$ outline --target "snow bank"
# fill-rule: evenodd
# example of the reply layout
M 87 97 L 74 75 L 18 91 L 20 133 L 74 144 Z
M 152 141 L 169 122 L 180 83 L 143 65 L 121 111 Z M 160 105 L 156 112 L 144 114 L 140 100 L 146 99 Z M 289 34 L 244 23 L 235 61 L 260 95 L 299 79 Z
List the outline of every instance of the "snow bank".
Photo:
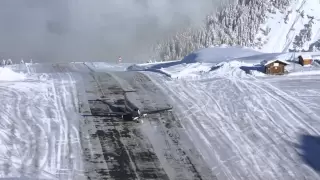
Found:
M 184 63 L 204 62 L 209 63 L 219 63 L 225 61 L 229 61 L 233 59 L 249 56 L 257 55 L 262 54 L 259 52 L 251 49 L 238 46 L 224 46 L 220 47 L 215 47 L 202 49 L 190 54 L 180 61 Z
M 23 80 L 27 77 L 26 76 L 25 74 L 15 72 L 8 68 L 4 67 L 5 68 L 0 68 L 0 81 L 16 81 Z
M 130 71 L 149 71 L 161 73 L 174 78 L 183 77 L 193 76 L 196 74 L 197 76 L 206 72 L 210 71 L 212 67 L 219 63 L 231 61 L 235 59 L 249 56 L 260 55 L 261 53 L 251 49 L 238 46 L 230 46 L 225 45 L 218 47 L 212 47 L 199 50 L 192 53 L 188 55 L 184 58 L 182 60 L 166 62 L 147 64 L 136 64 L 128 67 L 127 70 Z M 256 61 L 256 57 L 251 60 Z M 250 61 L 250 59 L 247 60 Z
M 289 73 L 288 76 L 296 76 L 311 75 L 320 75 L 320 70 L 312 70 L 308 71 L 296 72 Z
M 261 63 L 275 60 L 288 61 L 293 62 L 299 55 L 320 56 L 320 52 L 308 52 L 290 53 L 292 52 L 284 53 L 262 53 L 251 49 L 238 46 L 228 46 L 224 45 L 219 47 L 213 47 L 202 49 L 192 53 L 181 60 L 175 61 L 157 63 L 147 64 L 136 64 L 128 67 L 127 71 L 150 71 L 160 73 L 173 78 L 181 78 L 198 77 L 200 76 L 205 77 L 210 72 L 210 76 L 215 75 L 219 76 L 234 75 L 243 77 L 243 74 L 249 74 L 255 76 L 264 76 L 264 69 Z M 290 69 L 289 65 L 288 69 Z

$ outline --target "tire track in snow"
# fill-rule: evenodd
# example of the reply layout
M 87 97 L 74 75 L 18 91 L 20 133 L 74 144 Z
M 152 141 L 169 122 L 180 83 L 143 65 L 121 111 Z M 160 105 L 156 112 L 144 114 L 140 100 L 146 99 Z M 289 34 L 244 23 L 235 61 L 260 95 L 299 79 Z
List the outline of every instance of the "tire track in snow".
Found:
M 6 156 L 6 151 L 0 153 L 0 164 L 4 164 L 8 168 L 3 168 L 0 172 L 0 177 L 8 177 L 11 175 L 15 176 L 20 174 L 30 178 L 69 179 L 77 179 L 83 177 L 81 147 L 79 142 L 78 121 L 75 104 L 77 104 L 77 100 L 75 97 L 76 90 L 72 74 L 62 73 L 64 74 L 53 74 L 54 80 L 49 80 L 41 82 L 36 80 L 33 81 L 0 82 L 0 98 L 4 101 L 0 105 L 1 109 L 0 124 L 5 130 L 0 131 L 0 141 L 3 147 L 7 146 L 7 150 L 8 154 Z M 78 158 L 74 159 L 75 154 Z
M 293 115 L 297 118 L 292 118 L 294 119 L 296 123 L 300 124 L 301 127 L 306 127 L 311 130 L 316 134 L 320 134 L 318 133 L 320 132 L 306 122 L 305 121 L 296 111 L 292 109 L 292 107 L 299 111 L 301 114 L 305 114 L 311 119 L 320 119 L 319 115 L 314 114 L 309 108 L 302 103 L 301 103 L 299 99 L 295 98 L 280 90 L 271 85 L 264 82 L 260 82 L 261 84 L 260 86 L 255 83 L 249 82 L 247 82 L 259 89 L 268 94 L 268 95 L 276 100 L 287 109 L 288 113 Z M 307 112 L 309 111 L 310 112 L 316 116 L 314 117 L 310 116 Z M 274 97 L 270 92 L 270 91 L 275 93 L 278 96 Z M 308 110 L 306 111 L 301 110 L 301 108 Z M 261 87 L 262 84 L 265 87 Z M 287 102 L 291 104 L 289 106 Z M 266 90 L 269 89 L 269 91 Z
M 175 92 L 174 92 L 168 88 L 165 87 L 164 84 L 161 84 L 161 85 L 157 82 L 160 81 L 161 83 L 161 80 L 157 78 L 152 77 L 153 81 L 152 82 L 158 86 L 158 88 L 162 89 L 163 92 L 170 94 L 177 93 Z M 178 99 L 177 96 L 173 96 L 173 101 L 180 104 L 181 105 L 187 103 L 186 101 L 182 101 L 179 97 Z M 189 138 L 193 141 L 195 136 L 194 136 L 187 131 L 186 132 Z M 199 137 L 204 139 L 205 137 L 201 131 L 197 131 L 197 135 L 199 135 L 201 136 Z M 185 118 L 187 119 L 181 119 L 181 121 L 190 120 L 194 115 L 192 114 L 191 116 L 187 117 Z M 180 107 L 174 107 L 181 110 L 182 113 L 184 111 L 182 109 L 183 109 L 187 107 L 188 106 L 182 106 L 182 108 Z M 212 179 L 216 179 L 217 178 L 213 173 L 210 180 Z M 200 153 L 203 158 L 204 156 L 204 155 L 199 152 Z M 178 119 L 186 117 L 184 116 L 182 117 L 181 117 Z M 176 91 L 179 91 L 179 89 L 176 89 Z M 191 123 L 193 123 L 192 120 Z M 186 128 L 188 127 L 183 127 Z
M 285 139 L 287 142 L 289 146 L 294 147 L 293 143 L 294 144 L 299 144 L 299 142 L 294 141 L 298 138 L 296 136 L 297 132 L 301 131 L 301 128 L 304 129 L 315 129 L 307 123 L 303 122 L 306 121 L 291 108 L 293 107 L 288 107 L 287 103 L 288 99 L 281 100 L 277 99 L 276 99 L 278 102 L 280 106 L 279 105 L 280 108 L 285 107 L 284 112 L 279 112 L 282 110 L 280 109 L 274 109 L 274 112 L 277 112 L 277 114 L 281 114 L 279 116 L 282 120 L 287 122 L 287 124 L 297 124 L 300 128 L 300 129 L 291 126 L 291 127 L 286 129 L 287 139 Z M 297 149 L 292 148 L 288 150 L 292 152 L 284 154 L 287 156 L 281 156 L 283 157 L 287 157 L 289 156 L 293 162 L 297 162 L 298 164 L 297 159 L 299 159 L 300 158 L 296 155 L 301 153 L 297 152 L 296 153 Z M 303 168 L 305 167 L 301 165 L 302 166 L 290 166 L 292 167 L 287 170 L 294 169 L 301 169 L 298 171 L 305 171 L 307 170 Z M 290 116 L 293 121 L 287 121 L 286 118 L 281 115 L 282 114 L 286 114 Z M 298 173 L 294 171 L 291 173 L 296 175 L 292 177 L 297 177 L 301 176 L 301 173 Z M 258 87 L 258 89 L 260 88 L 260 90 L 265 91 L 269 88 L 264 87 Z M 309 168 L 307 172 L 308 173 L 314 173 L 312 169 Z M 271 94 L 267 94 L 271 97 L 273 95 Z M 291 134 L 291 136 L 287 134 L 290 134 L 290 133 L 287 132 L 291 132 Z M 295 107 L 295 109 L 300 109 L 297 107 Z M 282 95 L 278 97 L 282 98 Z M 296 123 L 291 123 L 294 121 Z M 309 134 L 308 130 L 306 130 Z M 290 100 L 289 103 L 291 103 Z M 303 178 L 303 177 L 304 176 L 300 177 Z M 304 113 L 303 111 L 302 114 Z M 289 167 L 289 162 L 288 165 Z
M 6 128 L 10 128 L 10 136 L 9 147 L 11 147 L 8 152 L 9 156 L 6 158 L 10 161 L 9 162 L 7 166 L 11 169 L 12 173 L 14 173 L 18 170 L 20 165 L 23 167 L 25 162 L 20 161 L 20 163 L 14 163 L 16 158 L 21 159 L 22 158 L 21 153 L 25 152 L 27 154 L 33 152 L 27 151 L 21 151 L 21 149 L 17 149 L 16 145 L 15 143 L 19 140 L 24 142 L 28 142 L 32 141 L 35 137 L 34 133 L 33 132 L 28 123 L 26 123 L 26 119 L 25 118 L 22 114 L 20 110 L 20 105 L 26 103 L 27 99 L 22 97 L 26 96 L 23 92 L 11 87 L 5 87 L 4 89 L 3 87 L 4 94 L 8 95 L 3 98 L 0 98 L 4 100 L 7 98 L 11 98 L 14 103 L 6 102 L 8 103 L 7 108 L 10 108 L 8 114 L 7 118 L 8 118 L 6 122 L 8 123 Z M 16 133 L 28 134 L 29 139 L 25 140 L 23 138 L 19 138 L 20 135 Z M 12 112 L 12 107 L 14 107 L 14 114 L 10 114 L 10 109 Z M 33 143 L 31 143 L 30 146 L 33 147 Z M 31 154 L 31 158 L 35 155 Z M 29 159 L 26 159 L 27 162 L 30 159 L 30 156 Z M 27 148 L 28 151 L 31 148 Z M 7 94 L 8 92 L 10 95 Z M 4 109 L 3 107 L 2 110 Z M 17 130 L 18 127 L 18 132 Z M 7 174 L 8 175 L 9 171 Z
M 227 105 L 223 108 L 223 112 L 226 116 L 224 123 L 226 123 L 234 129 L 237 132 L 235 133 L 231 135 L 230 132 L 225 134 L 230 134 L 229 139 L 232 139 L 232 137 L 238 137 L 241 141 L 241 142 L 237 141 L 234 145 L 238 150 L 238 156 L 242 158 L 247 160 L 248 158 L 248 164 L 253 163 L 255 168 L 258 170 L 257 172 L 262 172 L 257 161 L 256 160 L 251 154 L 251 152 L 255 152 L 255 153 L 260 155 L 262 159 L 267 159 L 267 157 L 263 154 L 260 151 L 256 152 L 258 149 L 255 144 L 253 144 L 252 138 L 250 139 L 246 136 L 240 136 L 243 131 L 240 130 L 236 122 L 237 122 L 239 118 L 243 120 L 245 120 L 241 118 L 241 114 L 238 114 L 239 109 L 236 108 L 240 105 L 237 105 L 238 102 L 242 102 L 246 103 L 245 98 L 242 99 L 244 100 L 239 99 L 239 100 L 235 99 L 233 99 L 238 101 L 232 101 L 231 104 L 235 104 L 236 106 L 231 105 L 233 106 L 231 110 L 229 105 L 228 107 L 226 102 L 220 104 Z M 235 93 L 240 97 L 243 97 L 242 93 L 246 92 L 247 93 L 251 91 L 248 91 L 246 86 L 240 85 L 243 83 L 239 82 L 238 82 L 234 79 L 229 77 L 230 83 L 233 84 L 238 91 L 239 93 Z M 256 135 L 260 135 L 260 137 L 264 138 L 264 134 L 257 131 L 256 124 L 253 123 L 254 116 L 249 113 L 245 113 L 244 117 L 248 117 L 247 122 L 247 123 L 251 125 L 248 127 L 252 127 L 251 129 Z M 247 143 L 252 149 L 251 150 L 238 147 L 237 146 L 242 142 Z M 230 86 L 226 87 L 225 85 L 225 88 L 222 88 L 221 91 L 226 92 L 231 88 Z M 255 172 L 251 171 L 251 177 L 255 177 L 256 172 Z M 247 112 L 251 111 L 249 106 L 249 110 L 247 107 L 246 110 Z M 228 98 L 228 94 L 222 97 Z M 241 132 L 241 133 L 236 133 L 239 132 Z M 212 89 L 214 88 L 209 88 Z M 234 93 L 236 92 L 231 92 Z
M 196 134 L 192 134 L 192 130 L 188 132 L 191 139 L 194 139 L 198 134 L 201 140 L 202 138 L 206 143 L 208 147 L 209 148 L 203 148 L 202 150 L 207 150 L 206 154 L 204 154 L 203 155 L 204 151 L 202 151 L 202 156 L 206 158 L 210 157 L 210 159 L 215 159 L 216 162 L 221 162 L 219 163 L 224 169 L 225 177 L 228 177 L 228 179 L 237 179 L 232 176 L 232 170 L 230 169 L 222 163 L 219 159 L 219 155 L 217 154 L 212 154 L 211 151 L 214 151 L 215 148 L 213 147 L 208 138 L 212 137 L 203 126 L 204 125 L 196 121 L 200 120 L 199 119 L 196 114 L 190 113 L 192 114 L 188 117 L 180 117 L 186 120 L 182 120 L 182 122 L 188 120 L 188 123 L 190 123 L 192 129 L 197 130 L 197 135 Z M 182 89 L 178 89 L 178 87 L 174 87 L 175 91 L 171 91 L 169 87 L 164 87 L 164 91 L 173 96 L 173 101 L 177 102 L 182 106 L 178 108 L 182 111 L 187 107 L 182 104 L 187 104 L 188 101 L 193 102 L 193 104 L 197 104 L 193 101 L 190 101 L 195 94 L 189 94 L 188 99 L 180 99 L 179 94 L 189 88 L 189 89 L 193 89 L 192 87 L 188 87 L 184 86 Z M 223 145 L 227 144 L 228 143 L 217 137 L 216 141 L 221 142 L 218 144 Z M 211 120 L 211 118 L 208 114 L 204 113 L 206 118 L 206 119 Z M 229 130 L 223 129 L 224 131 L 221 132 L 221 134 L 228 131 Z M 225 127 L 221 126 L 218 126 L 220 127 L 215 130 L 218 130 Z M 187 122 L 182 123 L 186 126 L 189 126 L 185 123 Z M 212 123 L 217 123 L 216 121 L 212 121 Z M 254 173 L 250 173 L 253 174 L 254 176 Z M 163 88 L 163 83 L 162 86 Z M 216 110 L 211 110 L 214 111 Z
M 251 100 L 252 102 L 256 102 L 258 106 L 268 118 L 273 125 L 269 129 L 273 129 L 275 131 L 272 133 L 267 133 L 268 129 L 263 128 L 264 127 L 266 127 L 270 125 L 269 123 L 262 123 L 266 121 L 262 119 L 261 119 L 258 124 L 257 124 L 259 128 L 265 135 L 261 134 L 261 137 L 264 137 L 266 142 L 270 143 L 270 145 L 279 144 L 276 142 L 279 142 L 281 138 L 282 139 L 286 141 L 287 139 L 285 138 L 289 138 L 290 141 L 292 136 L 296 131 L 296 128 L 293 127 L 287 119 L 283 117 L 279 110 L 274 108 L 274 103 L 270 102 L 265 96 L 258 96 L 260 97 L 252 98 Z M 283 159 L 287 161 L 295 161 L 295 160 L 290 154 L 289 156 L 291 157 L 286 157 L 289 155 L 282 152 L 277 148 L 274 148 L 274 153 L 275 151 L 277 155 L 280 155 L 281 159 Z M 247 89 L 248 93 L 253 94 L 257 94 L 257 95 L 261 94 L 258 89 L 251 87 L 249 87 L 253 85 L 247 83 L 245 80 L 238 79 L 240 81 L 247 85 Z M 282 122 L 281 121 L 277 121 L 271 116 L 269 112 L 273 112 L 281 118 L 285 124 L 281 125 L 283 126 L 281 126 L 277 124 Z M 268 105 L 269 105 L 273 108 L 269 110 L 268 110 L 264 107 Z M 266 161 L 273 170 L 275 171 L 276 170 L 270 166 L 273 165 L 268 162 L 270 161 Z M 293 168 L 293 167 L 289 165 L 288 170 Z M 261 100 L 263 100 L 267 103 L 261 103 Z M 266 134 L 269 138 L 267 140 L 265 137 Z M 277 131 L 278 128 L 281 131 Z M 260 100 L 256 101 L 258 100 L 256 99 L 262 99 Z M 273 137 L 271 136 L 269 135 L 273 135 Z
M 6 113 L 8 118 L 10 118 L 10 122 L 13 129 L 11 131 L 12 136 L 11 140 L 14 149 L 12 149 L 11 153 L 13 156 L 9 159 L 13 159 L 12 165 L 13 165 L 11 169 L 13 174 L 19 174 L 29 176 L 36 176 L 40 177 L 40 173 L 44 172 L 42 168 L 44 166 L 38 163 L 41 161 L 37 158 L 43 154 L 46 154 L 47 148 L 41 148 L 44 149 L 40 152 L 36 152 L 40 144 L 46 144 L 43 146 L 47 146 L 48 142 L 41 135 L 44 131 L 42 127 L 38 125 L 37 119 L 32 115 L 37 112 L 30 112 L 37 109 L 39 99 L 42 99 L 41 105 L 45 106 L 43 101 L 45 97 L 42 92 L 38 91 L 37 88 L 41 90 L 41 83 L 37 83 L 33 84 L 21 82 L 17 82 L 12 84 L 0 84 L 0 91 L 5 90 L 3 91 L 12 95 L 3 97 L 2 100 L 8 103 L 6 108 L 1 108 L 3 114 Z M 40 121 L 43 115 L 41 112 L 38 114 Z M 39 133 L 34 132 L 38 128 Z M 25 84 L 19 87 L 19 84 Z M 16 112 L 12 115 L 11 112 Z M 2 115 L 0 119 L 4 118 Z
M 250 109 L 256 107 L 252 106 L 250 107 L 251 102 L 255 102 L 256 100 L 260 98 L 261 99 L 258 92 L 251 88 L 238 77 L 242 74 L 239 72 L 237 67 L 231 69 L 228 73 L 226 77 L 226 79 L 230 80 L 233 85 L 237 88 L 240 93 L 239 96 L 246 96 L 246 94 L 250 94 L 251 95 L 247 97 L 250 97 L 254 95 L 258 97 L 254 98 L 252 98 L 251 97 L 251 101 L 248 101 L 244 98 L 243 101 L 248 104 L 248 108 L 246 108 L 247 112 L 250 112 Z M 265 128 L 262 128 L 262 126 L 258 124 L 261 124 L 264 120 L 257 116 L 252 113 L 246 113 L 248 118 L 249 116 L 248 122 L 252 128 L 253 135 L 254 135 L 263 139 L 265 139 L 265 141 L 270 142 L 270 140 L 274 143 L 273 139 L 272 138 Z M 263 151 L 259 150 L 260 147 L 259 147 L 251 142 L 253 140 L 245 136 L 246 137 L 244 137 L 240 139 L 244 139 L 246 143 L 250 144 L 250 147 L 255 147 L 252 151 L 258 154 L 266 161 L 264 162 L 268 162 L 268 166 L 275 172 L 276 170 L 272 165 L 267 159 L 269 159 L 264 155 Z M 261 170 L 257 162 L 250 153 L 246 153 L 246 150 L 242 150 L 241 154 L 245 153 L 245 156 L 249 156 L 250 160 L 251 161 L 255 164 L 255 168 L 259 171 L 257 172 L 262 172 L 262 168 Z M 236 119 L 234 119 L 234 115 L 227 110 L 230 109 L 227 105 L 226 107 L 226 112 L 228 115 L 228 117 L 231 117 L 232 121 L 236 122 Z M 261 119 L 260 123 L 253 123 L 255 119 Z M 258 101 L 257 101 L 261 108 L 265 109 L 263 105 Z M 278 154 L 282 154 L 278 149 L 274 149 L 274 151 L 278 153 Z M 233 128 L 238 130 L 234 123 L 231 123 L 232 126 L 233 124 Z M 233 113 L 235 113 L 236 114 L 238 110 L 233 109 Z M 274 176 L 274 174 L 269 174 L 270 177 Z M 268 114 L 266 110 L 264 110 L 264 113 Z M 228 89 L 224 90 L 228 92 Z M 268 140 L 266 136 L 270 138 Z M 240 134 L 238 136 L 242 137 Z M 235 116 L 238 118 L 240 117 Z M 225 104 L 227 103 L 222 103 Z M 273 177 L 276 178 L 278 177 Z
M 304 104 L 300 102 L 298 98 L 295 98 L 275 87 L 270 84 L 253 77 L 252 79 L 237 79 L 242 82 L 247 84 L 252 87 L 251 89 L 258 92 L 259 91 L 264 93 L 268 96 L 264 96 L 265 101 L 273 108 L 272 112 L 276 113 L 285 124 L 283 127 L 289 126 L 284 130 L 282 130 L 285 134 L 284 138 L 280 133 L 279 135 L 288 145 L 292 147 L 292 143 L 298 144 L 298 142 L 293 142 L 296 138 L 296 133 L 300 130 L 292 125 L 292 121 L 288 121 L 283 115 L 284 114 L 289 115 L 301 128 L 305 129 L 309 133 L 310 128 L 315 134 L 318 134 L 317 130 L 310 125 L 306 121 L 305 123 L 306 118 L 303 118 L 300 114 L 305 115 L 307 111 L 311 112 L 313 111 Z M 297 157 L 297 153 L 295 148 L 285 149 L 285 155 L 283 152 L 281 158 L 287 161 L 296 162 L 298 158 Z M 292 163 L 283 164 L 290 167 L 284 169 L 288 170 L 296 168 L 300 168 L 301 171 L 305 171 L 302 166 L 297 167 L 291 165 Z M 315 119 L 320 119 L 316 114 L 312 113 L 315 117 L 313 117 L 307 113 L 307 119 L 314 119 L 315 121 L 314 123 L 319 122 Z M 294 177 L 294 172 L 291 172 L 290 177 L 294 178 L 302 175 L 296 172 Z M 274 102 L 271 102 L 270 99 L 276 100 L 279 105 L 276 109 Z M 275 126 L 281 121 L 277 121 L 272 121 Z M 262 104 L 260 106 L 263 110 L 266 104 Z M 301 113 L 299 114 L 293 109 L 296 109 Z M 273 142 L 273 144 L 277 144 L 278 140 Z M 314 173 L 309 167 L 309 172 Z M 269 116 L 269 119 L 273 120 L 273 117 Z M 275 96 L 271 92 L 276 93 L 276 98 Z M 291 151 L 288 156 L 288 151 Z M 300 110 L 304 108 L 306 110 Z
M 79 125 L 78 118 L 80 117 L 74 113 L 77 112 L 77 105 L 78 103 L 75 81 L 70 72 L 64 72 L 69 70 L 65 69 L 58 64 L 55 68 L 58 72 L 58 82 L 54 86 L 59 88 L 54 91 L 58 92 L 57 97 L 61 98 L 57 100 L 58 102 L 59 113 L 61 113 L 60 118 L 60 122 L 63 126 L 60 126 L 62 134 L 60 134 L 59 146 L 59 150 L 62 155 L 58 156 L 59 159 L 61 157 L 62 167 L 58 164 L 57 170 L 61 171 L 62 177 L 68 177 L 68 179 L 74 179 L 75 175 L 79 174 L 75 167 L 82 167 L 82 163 L 81 158 L 74 159 L 74 153 L 78 153 L 81 146 L 78 132 L 77 128 L 74 127 L 74 123 L 76 123 Z M 75 145 L 75 147 L 72 146 Z
M 276 89 L 268 88 L 251 78 L 241 78 L 234 72 L 229 72 L 224 81 L 215 82 L 213 77 L 209 80 L 203 79 L 196 81 L 166 81 L 160 78 L 152 77 L 159 82 L 158 84 L 172 99 L 175 103 L 175 107 L 181 111 L 183 126 L 187 129 L 193 128 L 196 132 L 189 131 L 189 136 L 210 145 L 198 145 L 203 147 L 199 150 L 204 157 L 210 161 L 218 162 L 219 166 L 213 172 L 223 173 L 219 177 L 228 177 L 228 179 L 288 179 L 303 178 L 314 172 L 310 169 L 306 169 L 302 164 L 297 156 L 296 150 L 291 143 L 299 129 L 298 127 L 303 127 L 310 128 L 304 124 L 298 124 L 294 120 L 301 121 L 302 119 L 289 109 L 294 101 L 290 98 L 285 100 L 276 101 L 270 97 Z M 233 156 L 223 159 L 223 153 L 218 151 L 222 146 L 226 154 L 229 151 L 227 146 L 235 151 Z M 235 170 L 234 166 L 227 161 L 239 161 L 238 166 Z M 225 134 L 230 133 L 230 136 L 226 138 L 220 135 L 222 130 Z M 184 112 L 190 109 L 195 111 L 188 116 Z M 249 128 L 242 128 L 244 123 L 249 123 Z M 231 141 L 235 139 L 235 144 L 225 145 Z M 250 167 L 249 171 L 244 169 L 244 167 Z M 244 105 L 248 108 L 241 109 L 242 105 Z M 300 108 L 299 104 L 292 108 Z M 229 109 L 227 102 L 231 104 Z M 276 95 L 277 98 L 283 95 Z M 288 118 L 282 115 L 287 114 Z M 211 148 L 211 153 L 207 150 Z M 247 112 L 238 112 L 242 110 Z M 280 108 L 276 108 L 279 104 Z M 224 100 L 228 102 L 220 101 Z

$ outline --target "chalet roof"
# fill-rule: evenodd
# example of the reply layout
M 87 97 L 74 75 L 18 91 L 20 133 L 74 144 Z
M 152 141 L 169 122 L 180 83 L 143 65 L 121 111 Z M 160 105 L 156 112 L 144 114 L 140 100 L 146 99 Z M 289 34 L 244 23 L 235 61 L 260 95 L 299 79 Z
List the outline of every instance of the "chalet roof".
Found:
M 261 62 L 262 65 L 266 66 L 272 63 L 277 61 L 287 65 L 291 64 L 290 63 L 284 60 L 275 59 L 273 60 L 266 60 Z

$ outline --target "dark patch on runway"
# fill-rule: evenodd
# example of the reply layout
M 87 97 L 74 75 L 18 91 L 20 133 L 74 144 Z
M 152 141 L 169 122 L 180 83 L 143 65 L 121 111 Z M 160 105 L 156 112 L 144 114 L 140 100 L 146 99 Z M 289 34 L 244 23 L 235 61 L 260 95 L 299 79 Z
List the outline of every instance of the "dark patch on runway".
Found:
M 124 94 L 119 92 L 124 90 L 119 85 L 116 80 L 112 79 L 108 73 L 95 73 L 93 79 L 98 83 L 93 87 L 96 87 L 93 93 L 97 94 L 97 98 L 103 97 L 105 102 L 94 100 L 89 100 L 90 109 L 93 116 L 91 117 L 87 117 L 95 127 L 96 131 L 89 135 L 92 137 L 96 137 L 99 139 L 101 148 L 101 155 L 106 164 L 107 167 L 96 172 L 97 174 L 88 173 L 89 179 L 120 179 L 118 180 L 131 179 L 169 179 L 166 173 L 161 166 L 157 156 L 152 149 L 152 145 L 148 142 L 148 138 L 143 136 L 141 132 L 139 132 L 139 125 L 135 122 L 125 122 L 121 119 L 116 117 L 97 117 L 119 110 L 115 106 L 124 106 Z M 99 178 L 96 177 L 98 174 Z

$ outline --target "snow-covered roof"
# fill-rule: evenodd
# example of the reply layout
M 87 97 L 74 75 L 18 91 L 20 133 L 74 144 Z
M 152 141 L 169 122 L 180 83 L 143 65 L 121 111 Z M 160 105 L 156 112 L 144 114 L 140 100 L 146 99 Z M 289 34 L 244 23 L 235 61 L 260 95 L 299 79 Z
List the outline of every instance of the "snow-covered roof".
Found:
M 308 54 L 302 54 L 304 55 L 299 55 L 304 59 L 312 59 L 314 58 L 310 55 Z
M 284 64 L 289 65 L 290 63 L 284 60 L 276 59 L 272 60 L 266 60 L 261 62 L 261 64 L 265 66 L 277 61 L 284 63 Z

